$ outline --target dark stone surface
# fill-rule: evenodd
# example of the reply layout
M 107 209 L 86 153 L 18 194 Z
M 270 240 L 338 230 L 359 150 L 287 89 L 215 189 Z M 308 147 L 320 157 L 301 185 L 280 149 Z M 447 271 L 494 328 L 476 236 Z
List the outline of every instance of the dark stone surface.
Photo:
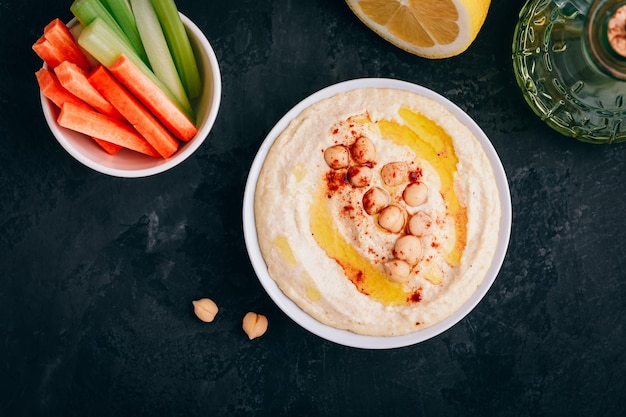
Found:
M 510 44 L 521 0 L 493 0 L 487 20 L 472 48 L 457 58 L 430 61 L 413 56 L 388 44 L 360 23 L 343 1 L 178 1 L 179 8 L 205 32 L 220 61 L 223 79 L 223 101 L 215 128 L 195 155 L 172 171 L 144 179 L 119 179 L 98 174 L 74 161 L 56 142 L 44 121 L 34 75 L 40 63 L 30 48 L 52 17 L 70 20 L 69 1 L 0 1 L 0 214 L 0 416 L 218 415 L 327 416 L 403 415 L 618 416 L 626 410 L 626 255 L 624 243 L 626 220 L 626 147 L 588 145 L 557 135 L 532 114 L 523 101 L 511 71 Z M 514 212 L 511 242 L 501 273 L 484 300 L 471 314 L 446 333 L 418 345 L 394 350 L 370 351 L 343 347 L 325 341 L 298 327 L 271 302 L 252 272 L 242 236 L 241 205 L 247 171 L 265 135 L 286 111 L 310 94 L 333 83 L 359 77 L 391 77 L 422 84 L 451 99 L 470 114 L 490 137 L 508 174 Z M 270 324 L 267 335 L 250 343 L 240 329 L 241 318 L 249 309 L 267 314 Z M 191 300 L 209 295 L 222 307 L 217 320 L 209 325 L 199 322 L 192 313 Z

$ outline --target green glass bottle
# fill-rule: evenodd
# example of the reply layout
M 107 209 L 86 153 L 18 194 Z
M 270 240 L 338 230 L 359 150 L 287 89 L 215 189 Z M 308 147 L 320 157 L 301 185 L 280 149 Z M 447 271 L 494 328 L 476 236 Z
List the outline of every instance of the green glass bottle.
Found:
M 558 132 L 585 142 L 598 143 L 614 143 L 626 141 L 626 0 L 529 0 L 521 10 L 513 41 L 513 66 L 516 78 L 525 99 L 536 114 Z

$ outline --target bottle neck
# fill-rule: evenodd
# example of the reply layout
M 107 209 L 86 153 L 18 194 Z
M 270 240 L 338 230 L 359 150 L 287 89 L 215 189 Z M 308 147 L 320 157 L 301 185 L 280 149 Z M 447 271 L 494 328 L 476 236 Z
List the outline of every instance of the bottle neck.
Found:
M 585 31 L 585 39 L 587 48 L 593 60 L 603 72 L 617 79 L 626 81 L 626 0 L 596 0 L 589 6 Z

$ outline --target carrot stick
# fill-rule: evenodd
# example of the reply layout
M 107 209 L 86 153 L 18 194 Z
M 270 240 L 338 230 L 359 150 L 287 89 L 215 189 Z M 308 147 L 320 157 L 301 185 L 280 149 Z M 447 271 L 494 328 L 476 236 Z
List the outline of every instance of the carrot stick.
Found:
M 75 103 L 75 105 L 82 106 L 89 109 L 89 106 L 68 91 L 62 86 L 53 72 L 45 68 L 41 68 L 35 73 L 38 84 L 43 95 L 49 99 L 60 108 L 67 102 Z
M 91 110 L 89 106 L 84 102 L 65 89 L 60 83 L 54 73 L 47 69 L 42 68 L 35 73 L 38 84 L 44 96 L 53 102 L 57 107 L 62 108 L 65 103 L 71 103 L 76 106 L 82 107 L 87 110 Z M 115 154 L 123 147 L 95 137 L 93 138 L 108 154 Z
M 55 68 L 55 73 L 62 86 L 77 97 L 81 99 L 98 111 L 110 117 L 120 120 L 124 120 L 124 117 L 114 108 L 112 104 L 101 95 L 88 80 L 86 72 L 76 65 L 68 61 L 65 61 Z
M 119 145 L 100 139 L 93 137 L 92 138 L 96 143 L 102 147 L 104 151 L 111 155 L 113 155 L 120 151 L 123 147 Z
M 152 146 L 163 158 L 169 158 L 178 148 L 178 142 L 159 121 L 108 72 L 105 67 L 99 66 L 89 77 L 89 81 L 130 123 Z
M 193 122 L 182 112 L 160 88 L 153 82 L 129 59 L 125 55 L 121 55 L 113 64 L 108 67 L 110 71 L 117 79 L 124 86 L 160 120 L 174 136 L 184 141 L 188 141 L 197 133 L 197 129 Z
M 67 58 L 58 50 L 42 35 L 32 46 L 33 51 L 41 58 L 48 67 L 48 68 L 53 69 Z
M 64 104 L 58 117 L 57 122 L 63 127 L 94 137 L 102 138 L 107 141 L 141 153 L 155 157 L 160 157 L 159 153 L 141 136 L 137 132 L 134 128 L 127 123 L 106 116 L 94 110 L 73 104 L 68 102 Z
M 88 60 L 82 52 L 67 26 L 59 19 L 57 17 L 44 27 L 44 36 L 46 40 L 66 58 L 64 59 L 77 65 L 84 70 L 91 70 L 91 65 Z

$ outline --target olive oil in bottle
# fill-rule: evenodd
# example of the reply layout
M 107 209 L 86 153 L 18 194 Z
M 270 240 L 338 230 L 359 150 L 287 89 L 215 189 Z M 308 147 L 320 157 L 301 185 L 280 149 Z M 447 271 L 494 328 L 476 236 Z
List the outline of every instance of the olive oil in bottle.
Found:
M 525 100 L 537 115 L 556 131 L 582 141 L 594 143 L 613 143 L 626 141 L 626 0 L 529 0 L 521 11 L 513 42 L 513 66 L 515 75 Z

